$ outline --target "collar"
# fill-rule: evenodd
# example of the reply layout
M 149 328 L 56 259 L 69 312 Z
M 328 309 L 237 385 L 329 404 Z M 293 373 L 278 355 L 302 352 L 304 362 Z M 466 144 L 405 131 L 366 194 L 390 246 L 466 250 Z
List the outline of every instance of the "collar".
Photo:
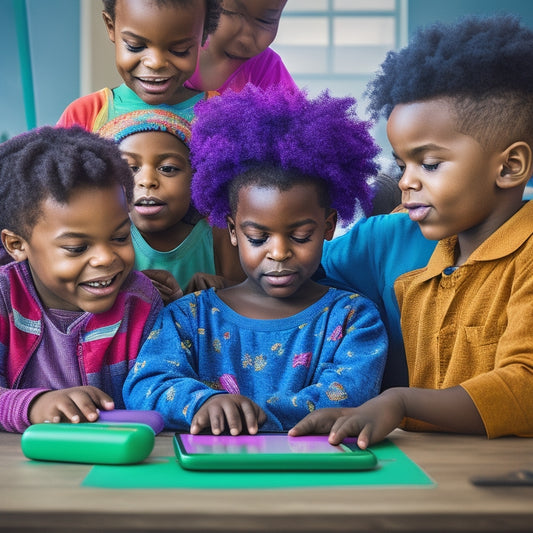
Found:
M 470 265 L 477 262 L 498 260 L 513 253 L 529 239 L 533 233 L 533 201 L 529 201 L 491 235 L 472 253 L 463 266 Z M 420 279 L 424 281 L 439 275 L 447 268 L 453 265 L 455 261 L 455 250 L 457 242 L 457 235 L 439 241 Z

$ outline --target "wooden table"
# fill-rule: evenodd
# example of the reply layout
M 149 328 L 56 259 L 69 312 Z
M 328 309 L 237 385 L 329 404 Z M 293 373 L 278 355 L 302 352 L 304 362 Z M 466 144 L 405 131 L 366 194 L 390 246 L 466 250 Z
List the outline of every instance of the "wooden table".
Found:
M 0 433 L 0 531 L 70 532 L 75 531 L 121 531 L 254 532 L 441 531 L 489 532 L 533 531 L 533 487 L 475 487 L 468 481 L 472 475 L 498 474 L 533 466 L 533 439 L 507 438 L 489 441 L 482 437 L 407 433 L 397 429 L 390 438 L 438 484 L 431 488 L 328 488 L 269 490 L 139 490 L 116 490 L 81 487 L 80 484 L 90 469 L 90 465 L 42 463 L 30 463 L 20 451 L 20 435 Z M 171 434 L 157 436 L 153 456 L 173 455 Z

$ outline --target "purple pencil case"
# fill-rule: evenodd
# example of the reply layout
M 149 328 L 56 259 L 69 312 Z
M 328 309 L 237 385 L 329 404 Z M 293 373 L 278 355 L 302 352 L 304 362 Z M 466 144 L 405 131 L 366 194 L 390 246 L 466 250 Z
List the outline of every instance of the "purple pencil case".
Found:
M 106 411 L 104 410 L 100 411 L 98 422 L 123 423 L 142 423 L 151 427 L 156 435 L 164 429 L 164 422 L 163 418 L 159 412 L 152 410 L 136 410 L 116 409 L 114 410 Z

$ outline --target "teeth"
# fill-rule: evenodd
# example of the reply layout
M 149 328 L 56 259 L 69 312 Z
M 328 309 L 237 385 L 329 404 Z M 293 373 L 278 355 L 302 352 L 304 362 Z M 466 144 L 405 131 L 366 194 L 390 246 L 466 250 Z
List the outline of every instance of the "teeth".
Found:
M 164 82 L 168 79 L 166 78 L 159 78 L 155 79 L 151 78 L 150 79 L 140 78 L 143 82 L 154 83 L 159 83 Z
M 137 202 L 137 205 L 141 205 L 150 206 L 158 205 L 156 201 L 154 200 L 148 199 L 144 199 Z
M 107 287 L 112 284 L 113 279 L 109 279 L 111 280 L 103 281 L 88 282 L 87 285 L 94 288 L 103 288 Z

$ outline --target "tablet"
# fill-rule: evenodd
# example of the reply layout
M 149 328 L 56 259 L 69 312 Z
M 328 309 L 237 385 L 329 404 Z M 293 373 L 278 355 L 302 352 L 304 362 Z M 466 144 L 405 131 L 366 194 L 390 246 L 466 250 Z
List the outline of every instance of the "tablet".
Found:
M 328 443 L 327 436 L 321 435 L 291 437 L 284 433 L 269 433 L 253 435 L 221 435 L 217 436 L 204 434 L 195 435 L 182 433 L 176 433 L 173 440 L 175 453 L 182 468 L 193 470 L 274 470 L 322 471 L 365 470 L 377 468 L 377 457 L 369 450 L 360 450 L 353 439 L 344 441 L 340 446 L 334 446 Z

